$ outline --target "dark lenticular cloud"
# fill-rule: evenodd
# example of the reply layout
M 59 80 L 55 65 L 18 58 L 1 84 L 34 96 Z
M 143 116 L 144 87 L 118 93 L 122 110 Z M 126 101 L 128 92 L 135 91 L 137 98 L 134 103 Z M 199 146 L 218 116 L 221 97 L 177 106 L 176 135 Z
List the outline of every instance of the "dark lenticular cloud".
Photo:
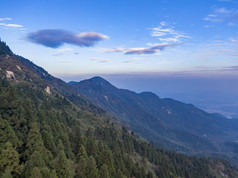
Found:
M 99 33 L 93 32 L 86 32 L 80 33 L 78 34 L 63 30 L 55 29 L 49 29 L 45 30 L 41 30 L 34 32 L 28 34 L 27 37 L 28 40 L 34 43 L 40 44 L 46 46 L 46 47 L 57 48 L 61 46 L 66 43 L 76 45 L 82 47 L 89 47 L 95 45 L 97 41 L 103 40 L 108 38 L 107 36 Z

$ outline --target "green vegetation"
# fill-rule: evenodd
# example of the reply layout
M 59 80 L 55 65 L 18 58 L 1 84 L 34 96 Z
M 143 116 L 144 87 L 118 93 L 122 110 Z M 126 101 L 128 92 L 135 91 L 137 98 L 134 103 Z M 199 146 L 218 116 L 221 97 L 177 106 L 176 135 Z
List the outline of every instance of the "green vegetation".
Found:
M 102 178 L 113 177 L 117 178 L 132 177 L 140 178 L 163 177 L 217 177 L 221 176 L 238 177 L 238 171 L 225 161 L 217 159 L 190 157 L 170 151 L 155 148 L 153 145 L 141 140 L 132 132 L 125 127 L 121 125 L 106 113 L 82 98 L 77 106 L 69 101 L 62 89 L 52 88 L 53 84 L 47 80 L 40 74 L 33 71 L 38 69 L 33 69 L 28 66 L 23 64 L 22 59 L 14 55 L 7 59 L 6 54 L 0 55 L 0 121 L 0 177 L 27 177 L 42 178 L 46 177 L 53 178 L 66 178 L 75 177 Z M 5 70 L 10 70 L 14 72 L 16 79 L 6 78 Z M 52 93 L 47 93 L 44 88 L 50 85 Z M 21 72 L 15 67 L 16 63 L 21 68 Z M 83 102 L 84 106 L 80 107 Z M 28 72 L 28 76 L 24 75 Z

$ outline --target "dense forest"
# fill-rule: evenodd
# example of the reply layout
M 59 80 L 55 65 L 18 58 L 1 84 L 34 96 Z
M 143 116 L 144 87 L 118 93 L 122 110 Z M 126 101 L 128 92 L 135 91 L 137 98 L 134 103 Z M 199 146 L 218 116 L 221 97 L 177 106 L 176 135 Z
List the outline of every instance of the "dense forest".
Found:
M 72 177 L 81 178 L 109 178 L 113 177 L 117 178 L 132 177 L 140 178 L 149 177 L 238 177 L 237 169 L 233 167 L 227 162 L 219 159 L 192 157 L 170 151 L 157 148 L 140 138 L 134 133 L 99 108 L 86 104 L 82 108 L 74 104 L 55 89 L 51 88 L 51 92 L 45 89 L 48 83 L 36 74 L 34 74 L 34 81 L 30 78 L 22 74 L 23 69 L 27 71 L 27 67 L 21 63 L 21 58 L 14 55 L 4 43 L 0 41 L 0 141 L 0 177 L 4 178 L 17 177 L 30 177 L 39 178 L 44 177 L 61 178 L 68 178 Z M 6 71 L 10 70 L 14 72 L 14 76 L 6 77 Z

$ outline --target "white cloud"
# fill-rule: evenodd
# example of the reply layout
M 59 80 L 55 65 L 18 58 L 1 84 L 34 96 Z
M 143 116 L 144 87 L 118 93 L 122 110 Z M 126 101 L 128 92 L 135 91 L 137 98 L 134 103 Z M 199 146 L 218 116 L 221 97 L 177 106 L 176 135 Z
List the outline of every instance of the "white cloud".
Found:
M 101 34 L 94 32 L 83 32 L 76 35 L 77 36 L 82 39 L 88 39 L 86 40 L 95 39 L 108 39 L 110 38 L 106 35 Z
M 97 61 L 102 63 L 109 62 L 111 60 L 109 59 L 104 59 L 100 57 L 93 57 L 88 59 L 92 61 Z
M 62 52 L 69 52 L 74 50 L 70 48 L 63 48 L 65 49 L 60 49 L 57 51 Z
M 220 14 L 218 13 L 223 14 L 229 14 L 233 12 L 235 10 L 231 9 L 229 10 L 223 7 L 221 8 L 216 8 L 214 11 L 214 12 Z
M 99 62 L 103 63 L 108 62 L 111 60 L 109 59 L 101 59 L 103 60 L 99 60 Z
M 96 60 L 100 60 L 102 58 L 98 57 L 93 57 L 91 58 L 88 59 L 94 61 Z
M 8 27 L 12 27 L 19 28 L 23 27 L 23 25 L 16 24 L 12 24 L 0 23 L 0 26 Z
M 104 52 L 108 53 L 113 52 L 121 52 L 125 51 L 125 49 L 120 47 L 116 47 L 118 48 L 102 48 L 98 49 L 98 52 Z
M 161 22 L 160 23 L 161 26 L 166 26 L 168 24 L 164 21 L 163 21 Z
M 233 8 L 234 9 L 228 9 L 224 7 L 220 7 L 222 8 L 214 8 L 212 13 L 208 14 L 207 16 L 203 18 L 203 20 L 213 22 L 224 22 L 228 21 L 228 26 L 234 26 L 235 24 L 234 22 L 230 22 L 230 21 L 234 21 L 238 19 L 237 16 L 238 18 L 238 10 Z
M 181 41 L 186 39 L 191 38 L 191 37 L 182 32 L 174 30 L 174 28 L 168 27 L 167 28 L 167 23 L 163 22 L 161 22 L 159 27 L 152 28 L 151 35 L 154 37 L 159 37 L 157 38 L 161 41 L 168 42 L 181 42 Z
M 230 38 L 230 41 L 233 42 L 237 42 L 237 40 L 233 38 Z
M 11 18 L 0 18 L 0 21 L 11 20 L 13 19 Z
M 132 58 L 132 60 L 143 60 L 143 58 Z

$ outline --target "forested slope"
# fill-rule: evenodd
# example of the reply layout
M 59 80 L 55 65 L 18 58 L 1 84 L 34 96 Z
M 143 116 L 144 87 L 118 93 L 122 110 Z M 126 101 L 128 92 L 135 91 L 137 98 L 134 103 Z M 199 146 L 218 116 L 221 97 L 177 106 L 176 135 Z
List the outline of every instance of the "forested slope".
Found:
M 101 178 L 114 177 L 195 177 L 238 177 L 237 169 L 233 168 L 230 164 L 225 161 L 217 159 L 190 157 L 173 152 L 155 148 L 153 145 L 141 140 L 132 132 L 119 124 L 109 115 L 105 113 L 102 109 L 98 108 L 86 101 L 84 106 L 80 107 L 74 104 L 65 96 L 59 92 L 60 90 L 49 85 L 48 81 L 41 77 L 22 62 L 22 59 L 10 52 L 4 42 L 0 42 L 0 115 L 0 177 L 32 177 L 36 178 L 41 177 L 60 177 L 64 178 L 77 177 Z M 80 99 L 84 102 L 84 98 Z

